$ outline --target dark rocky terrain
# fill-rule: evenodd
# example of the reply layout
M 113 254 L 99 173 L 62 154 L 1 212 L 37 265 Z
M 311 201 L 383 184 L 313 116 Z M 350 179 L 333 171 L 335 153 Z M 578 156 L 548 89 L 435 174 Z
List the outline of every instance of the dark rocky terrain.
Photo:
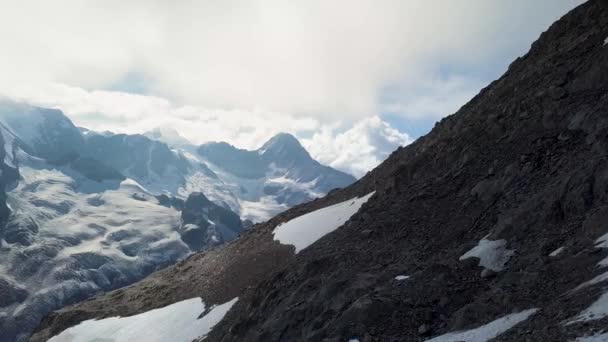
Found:
M 293 208 L 247 231 L 242 237 L 222 247 L 200 253 L 128 287 L 55 312 L 44 321 L 31 340 L 42 341 L 85 319 L 134 314 L 193 297 L 202 297 L 206 303 L 223 303 L 235 297 L 240 299 L 205 341 L 422 341 L 445 333 L 476 328 L 506 315 L 538 307 L 538 312 L 497 337 L 494 341 L 567 341 L 608 331 L 608 309 L 606 305 L 606 248 L 600 239 L 608 230 L 608 0 L 590 0 L 560 19 L 534 43 L 528 53 L 511 64 L 507 72 L 454 114 L 440 121 L 430 133 L 405 148 L 398 149 L 384 163 L 351 186 L 330 192 L 326 197 Z M 343 226 L 295 255 L 294 248 L 273 241 L 272 231 L 281 223 L 311 211 L 373 191 L 377 193 Z M 495 263 L 486 264 L 483 257 L 462 257 L 481 243 L 492 241 L 501 246 L 491 249 Z M 585 321 L 575 321 L 579 314 L 596 302 L 597 311 Z M 410 276 L 405 282 L 394 278 L 400 275 Z M 598 335 L 596 341 L 608 340 L 608 335 Z

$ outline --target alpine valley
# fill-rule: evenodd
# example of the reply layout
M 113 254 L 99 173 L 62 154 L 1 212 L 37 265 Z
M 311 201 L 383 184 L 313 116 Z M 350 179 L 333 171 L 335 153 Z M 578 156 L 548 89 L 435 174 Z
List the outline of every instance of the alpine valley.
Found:
M 168 139 L 157 130 L 144 135 L 131 135 L 96 132 L 77 127 L 59 110 L 42 108 L 3 99 L 0 103 L 0 158 L 2 162 L 1 182 L 6 191 L 0 199 L 0 323 L 0 341 L 24 341 L 45 315 L 68 304 L 75 303 L 99 293 L 128 285 L 195 252 L 202 251 L 234 239 L 255 222 L 262 221 L 290 207 L 322 196 L 332 189 L 348 185 L 355 181 L 352 176 L 322 165 L 312 159 L 296 138 L 288 134 L 278 134 L 256 151 L 240 150 L 226 143 L 211 143 L 196 147 L 184 140 Z

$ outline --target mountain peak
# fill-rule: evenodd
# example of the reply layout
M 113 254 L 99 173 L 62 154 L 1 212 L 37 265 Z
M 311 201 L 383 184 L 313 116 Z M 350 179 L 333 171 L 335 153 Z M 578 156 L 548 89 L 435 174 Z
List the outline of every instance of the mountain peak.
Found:
M 277 157 L 281 156 L 285 157 L 292 154 L 299 155 L 305 155 L 310 158 L 309 154 L 301 144 L 297 138 L 291 134 L 287 133 L 278 133 L 266 142 L 257 152 L 261 155 L 272 155 Z
M 157 127 L 152 130 L 145 133 L 143 135 L 151 139 L 163 142 L 169 145 L 174 147 L 178 147 L 191 146 L 192 144 L 189 140 L 185 138 L 175 129 L 171 127 Z

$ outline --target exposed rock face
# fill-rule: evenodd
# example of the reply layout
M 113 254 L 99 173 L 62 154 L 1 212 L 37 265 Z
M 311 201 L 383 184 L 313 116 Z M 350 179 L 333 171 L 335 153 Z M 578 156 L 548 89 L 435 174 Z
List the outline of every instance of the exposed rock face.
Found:
M 166 144 L 153 140 L 141 135 L 127 135 L 123 134 L 107 135 L 89 133 L 86 137 L 87 147 L 86 154 L 115 169 L 123 174 L 140 182 L 145 185 L 153 185 L 155 178 L 166 177 L 175 182 L 183 182 L 190 166 L 189 162 L 182 155 L 174 153 Z
M 179 231 L 182 239 L 192 250 L 197 251 L 210 247 L 220 245 L 237 237 L 243 229 L 241 221 L 238 215 L 228 209 L 218 206 L 210 201 L 201 193 L 192 193 L 185 202 L 181 215 L 182 223 Z
M 1 235 L 2 229 L 6 224 L 7 221 L 10 214 L 10 211 L 6 203 L 6 195 L 5 190 L 6 186 L 16 181 L 19 177 L 18 171 L 16 167 L 9 165 L 11 163 L 7 163 L 7 158 L 10 162 L 13 156 L 7 155 L 7 150 L 5 147 L 5 142 L 3 134 L 0 131 L 0 237 Z M 12 153 L 9 148 L 8 154 Z
M 431 133 L 407 147 L 396 150 L 387 161 L 350 187 L 331 192 L 324 198 L 291 209 L 245 232 L 243 237 L 225 246 L 195 255 L 132 286 L 54 313 L 44 321 L 33 341 L 41 341 L 85 319 L 138 313 L 183 299 L 201 296 L 206 303 L 223 303 L 237 296 L 239 300 L 225 318 L 211 333 L 205 341 L 421 341 L 448 333 L 481 327 L 511 313 L 534 312 L 528 318 L 498 335 L 494 341 L 567 341 L 604 332 L 608 319 L 606 304 L 608 193 L 608 47 L 603 43 L 608 35 L 608 2 L 601 0 L 590 0 L 557 22 L 533 44 L 529 53 L 515 61 L 506 73 L 453 115 L 439 122 Z M 281 223 L 315 210 L 376 190 L 375 195 L 344 225 L 295 255 L 293 247 L 273 241 L 272 231 Z

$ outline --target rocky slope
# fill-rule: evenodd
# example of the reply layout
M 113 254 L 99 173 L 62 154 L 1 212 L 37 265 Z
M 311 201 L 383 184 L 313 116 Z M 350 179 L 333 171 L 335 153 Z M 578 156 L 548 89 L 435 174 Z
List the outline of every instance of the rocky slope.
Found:
M 52 313 L 31 340 L 42 341 L 86 319 L 135 314 L 193 297 L 202 297 L 205 303 L 220 304 L 239 298 L 228 314 L 208 335 L 206 341 L 488 341 L 608 341 L 607 242 L 608 225 L 608 1 L 591 0 L 570 12 L 541 36 L 526 55 L 513 62 L 506 73 L 453 115 L 440 121 L 431 133 L 407 147 L 395 151 L 388 160 L 353 185 L 306 204 L 297 206 L 254 228 L 226 246 L 195 255 L 132 286 Z M 278 231 L 335 204 L 364 196 L 376 191 L 345 224 L 301 250 L 275 240 Z M 317 227 L 309 223 L 311 233 Z

